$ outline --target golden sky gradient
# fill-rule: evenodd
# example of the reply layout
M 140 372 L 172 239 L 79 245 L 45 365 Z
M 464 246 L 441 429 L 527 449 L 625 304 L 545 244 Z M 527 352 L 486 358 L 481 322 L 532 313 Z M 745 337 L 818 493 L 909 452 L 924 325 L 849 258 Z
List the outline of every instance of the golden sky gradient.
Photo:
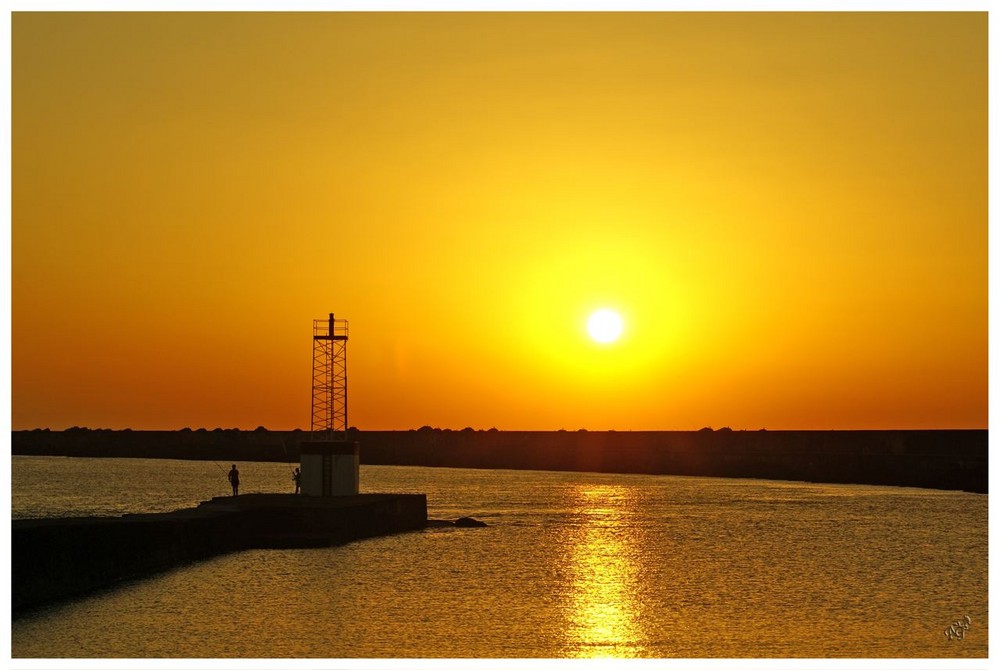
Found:
M 728 425 L 736 429 L 977 428 L 987 427 L 987 13 L 710 13 L 14 14 L 12 20 L 12 415 L 14 429 L 73 426 L 158 429 L 232 427 L 309 428 L 312 320 L 333 312 L 349 321 L 349 423 L 360 428 L 683 429 Z M 626 324 L 621 340 L 601 345 L 588 338 L 585 319 L 600 306 L 617 309 Z

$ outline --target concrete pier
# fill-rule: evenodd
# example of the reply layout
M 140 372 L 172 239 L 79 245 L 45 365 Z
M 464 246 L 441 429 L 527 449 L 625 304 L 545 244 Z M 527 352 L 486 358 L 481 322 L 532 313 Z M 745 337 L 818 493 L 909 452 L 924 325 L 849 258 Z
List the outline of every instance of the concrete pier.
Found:
M 169 513 L 100 517 L 12 520 L 11 573 L 13 618 L 29 610 L 113 586 L 124 580 L 144 577 L 200 559 L 246 549 L 332 546 L 360 539 L 422 529 L 427 525 L 426 496 L 422 494 L 370 494 L 334 497 L 295 496 L 288 494 L 253 494 L 215 498 L 192 508 Z

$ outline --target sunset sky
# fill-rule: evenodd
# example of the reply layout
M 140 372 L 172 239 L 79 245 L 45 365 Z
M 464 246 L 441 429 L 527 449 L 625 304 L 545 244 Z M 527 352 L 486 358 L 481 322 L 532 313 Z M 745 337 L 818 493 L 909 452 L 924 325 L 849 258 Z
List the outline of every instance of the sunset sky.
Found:
M 12 18 L 12 428 L 309 428 L 312 320 L 331 312 L 349 321 L 349 424 L 364 429 L 450 428 L 663 430 L 729 426 L 735 429 L 983 428 L 987 426 L 987 14 L 663 13 L 14 14 Z M 620 339 L 600 344 L 587 333 L 587 318 L 600 307 L 617 311 L 624 325 Z

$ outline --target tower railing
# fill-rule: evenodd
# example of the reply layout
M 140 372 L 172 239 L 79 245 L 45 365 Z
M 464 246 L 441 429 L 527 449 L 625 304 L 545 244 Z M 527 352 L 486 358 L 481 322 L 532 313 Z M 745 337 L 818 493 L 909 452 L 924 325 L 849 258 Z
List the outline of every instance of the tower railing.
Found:
M 331 333 L 331 320 L 329 319 L 316 319 L 313 323 L 313 337 L 326 337 L 333 336 L 347 340 L 349 332 L 349 322 L 345 319 L 334 319 Z

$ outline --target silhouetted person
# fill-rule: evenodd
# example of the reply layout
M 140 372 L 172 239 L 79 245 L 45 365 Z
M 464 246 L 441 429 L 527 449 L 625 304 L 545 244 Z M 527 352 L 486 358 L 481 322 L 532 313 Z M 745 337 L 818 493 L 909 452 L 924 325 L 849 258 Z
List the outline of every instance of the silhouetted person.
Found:
M 300 489 L 300 480 L 301 474 L 299 468 L 295 468 L 293 473 L 292 478 L 294 485 L 294 493 L 299 495 Z
M 235 464 L 233 464 L 231 469 L 228 474 L 228 479 L 231 484 L 233 492 L 233 496 L 238 496 L 239 480 L 239 472 L 237 469 Z

